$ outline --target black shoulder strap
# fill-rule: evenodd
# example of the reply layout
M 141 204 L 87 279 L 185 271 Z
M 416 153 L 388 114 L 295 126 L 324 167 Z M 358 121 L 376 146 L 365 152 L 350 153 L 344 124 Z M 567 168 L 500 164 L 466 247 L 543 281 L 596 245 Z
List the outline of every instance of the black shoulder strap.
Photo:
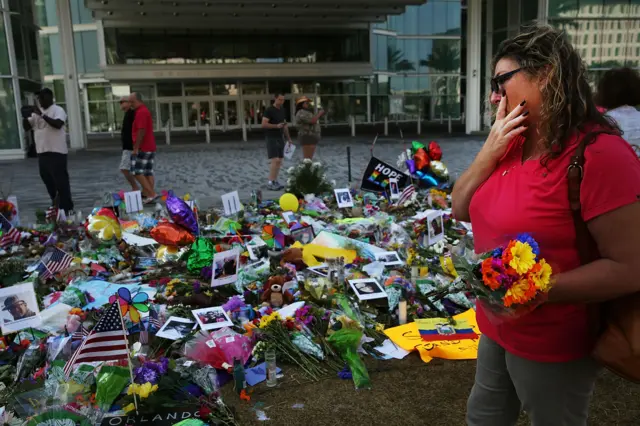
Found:
M 581 193 L 581 184 L 583 177 L 585 158 L 584 156 L 587 145 L 593 143 L 597 137 L 601 134 L 610 132 L 604 131 L 595 131 L 586 134 L 576 149 L 567 170 L 568 184 L 568 195 L 570 207 L 572 213 L 576 236 L 576 244 L 580 259 L 582 265 L 591 262 L 591 249 L 594 243 L 588 229 L 586 224 L 582 218 L 580 197 Z

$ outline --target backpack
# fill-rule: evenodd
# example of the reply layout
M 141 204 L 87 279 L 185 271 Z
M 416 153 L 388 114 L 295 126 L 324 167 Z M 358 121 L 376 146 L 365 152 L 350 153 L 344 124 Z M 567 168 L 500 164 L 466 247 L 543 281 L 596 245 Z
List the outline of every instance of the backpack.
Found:
M 636 383 L 640 383 L 640 293 L 636 293 L 620 298 L 589 306 L 590 319 L 593 323 L 593 329 L 597 334 L 596 342 L 592 355 L 601 364 L 616 374 L 623 378 Z M 594 260 L 593 251 L 595 244 L 581 215 L 580 188 L 583 176 L 584 154 L 587 145 L 593 143 L 599 134 L 609 132 L 601 131 L 596 131 L 587 134 L 579 144 L 572 158 L 567 171 L 568 183 L 568 194 L 576 235 L 576 244 L 582 265 Z

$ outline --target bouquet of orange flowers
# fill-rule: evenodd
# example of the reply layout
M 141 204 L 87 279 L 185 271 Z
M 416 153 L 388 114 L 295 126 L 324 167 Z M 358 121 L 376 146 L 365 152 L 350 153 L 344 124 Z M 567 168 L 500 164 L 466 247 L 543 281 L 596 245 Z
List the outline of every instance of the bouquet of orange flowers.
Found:
M 500 247 L 482 255 L 470 259 L 468 255 L 454 256 L 454 263 L 456 270 L 460 276 L 467 284 L 489 316 L 500 321 L 519 317 L 529 312 L 544 301 L 551 287 L 552 268 L 540 255 L 540 250 L 538 244 L 530 234 L 521 234 L 508 243 L 506 247 Z

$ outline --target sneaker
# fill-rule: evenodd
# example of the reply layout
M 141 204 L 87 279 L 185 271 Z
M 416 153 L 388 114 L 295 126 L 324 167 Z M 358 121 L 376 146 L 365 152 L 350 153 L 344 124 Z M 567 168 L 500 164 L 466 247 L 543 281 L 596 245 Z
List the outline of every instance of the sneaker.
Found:
M 280 184 L 280 183 L 276 181 L 272 181 L 267 184 L 267 188 L 268 190 L 277 191 L 281 190 L 285 187 Z

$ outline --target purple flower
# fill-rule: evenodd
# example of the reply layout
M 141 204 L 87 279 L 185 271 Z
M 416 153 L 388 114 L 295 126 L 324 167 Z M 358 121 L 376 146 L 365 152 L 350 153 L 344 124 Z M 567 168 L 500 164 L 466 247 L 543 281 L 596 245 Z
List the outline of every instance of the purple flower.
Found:
M 338 373 L 338 377 L 344 380 L 351 379 L 352 379 L 352 374 L 348 366 L 346 366 L 339 372 Z
M 503 250 L 502 248 L 497 248 L 492 251 L 492 257 L 495 258 L 499 258 L 502 256 Z
M 221 307 L 227 312 L 232 312 L 238 310 L 246 305 L 242 299 L 238 296 L 234 296 L 229 299 L 227 303 L 226 303 Z
M 539 246 L 535 239 L 529 234 L 527 233 L 522 233 L 518 235 L 516 239 L 522 243 L 526 243 L 530 245 L 534 254 L 539 257 L 540 251 Z
M 193 284 L 193 289 L 196 294 L 200 293 L 201 289 L 201 284 L 200 282 L 196 280 Z
M 147 363 L 141 367 L 139 367 L 134 370 L 135 376 L 135 383 L 139 384 L 143 384 L 149 382 L 152 384 L 156 384 L 159 378 L 158 372 L 153 369 L 146 366 Z
M 206 280 L 210 280 L 212 277 L 212 267 L 208 266 L 206 266 L 202 268 L 201 272 L 201 276 Z

